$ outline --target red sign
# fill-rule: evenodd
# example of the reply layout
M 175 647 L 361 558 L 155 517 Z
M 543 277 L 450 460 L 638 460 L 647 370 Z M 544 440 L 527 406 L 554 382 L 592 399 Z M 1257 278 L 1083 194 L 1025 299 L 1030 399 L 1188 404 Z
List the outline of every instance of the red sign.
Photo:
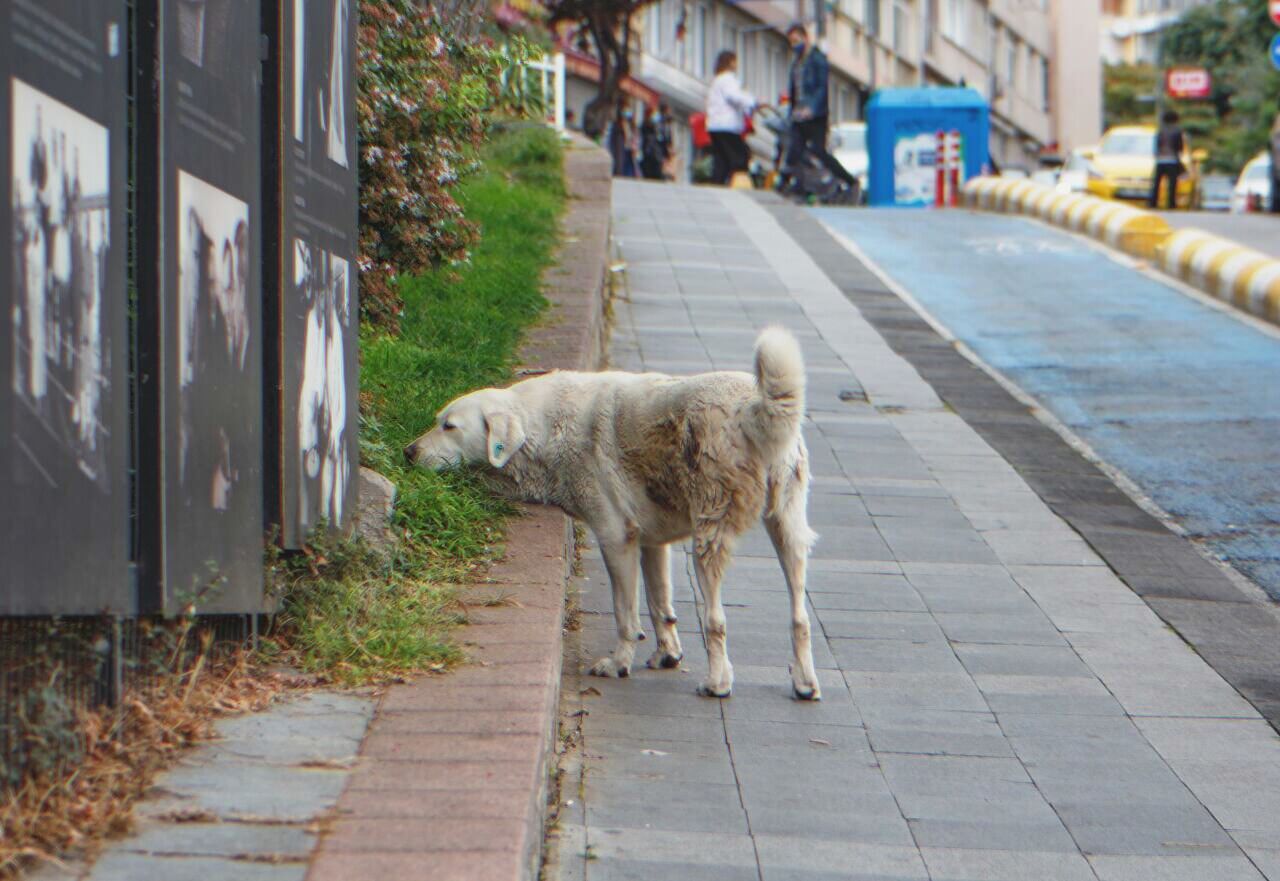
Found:
M 1212 81 L 1210 73 L 1206 70 L 1201 68 L 1176 68 L 1166 71 L 1166 91 L 1169 96 L 1176 99 L 1199 99 L 1208 98 L 1212 91 Z
M 1269 0 L 1269 12 L 1272 19 L 1279 27 L 1280 25 L 1280 0 Z

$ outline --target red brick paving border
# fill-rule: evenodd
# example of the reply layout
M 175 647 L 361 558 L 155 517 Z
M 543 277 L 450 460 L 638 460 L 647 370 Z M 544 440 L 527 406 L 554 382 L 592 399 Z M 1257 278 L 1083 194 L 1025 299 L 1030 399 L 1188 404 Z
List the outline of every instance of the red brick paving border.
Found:
M 451 675 L 426 677 L 386 691 L 360 750 L 361 759 L 337 805 L 337 813 L 312 860 L 307 881 L 351 881 L 355 879 L 455 881 L 522 881 L 536 877 L 541 850 L 559 693 L 564 595 L 572 557 L 572 533 L 568 518 L 557 509 L 526 505 L 523 516 L 511 521 L 505 557 L 492 568 L 486 593 L 496 590 L 514 602 L 473 610 L 459 635 L 471 662 Z M 570 195 L 558 265 L 548 272 L 546 287 L 552 306 L 548 319 L 531 333 L 522 354 L 524 364 L 538 368 L 593 369 L 601 363 L 605 337 L 603 310 L 610 204 L 609 158 L 601 149 L 577 143 L 565 153 Z

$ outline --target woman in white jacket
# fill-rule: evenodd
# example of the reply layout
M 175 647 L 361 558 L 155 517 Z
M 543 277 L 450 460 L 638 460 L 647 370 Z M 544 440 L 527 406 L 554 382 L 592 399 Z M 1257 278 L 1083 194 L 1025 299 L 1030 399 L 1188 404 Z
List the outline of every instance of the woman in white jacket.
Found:
M 746 171 L 750 152 L 744 138 L 746 116 L 763 105 L 743 89 L 736 74 L 737 54 L 730 50 L 723 50 L 717 57 L 714 69 L 715 75 L 708 94 L 706 116 L 713 154 L 712 182 L 725 185 L 735 171 Z

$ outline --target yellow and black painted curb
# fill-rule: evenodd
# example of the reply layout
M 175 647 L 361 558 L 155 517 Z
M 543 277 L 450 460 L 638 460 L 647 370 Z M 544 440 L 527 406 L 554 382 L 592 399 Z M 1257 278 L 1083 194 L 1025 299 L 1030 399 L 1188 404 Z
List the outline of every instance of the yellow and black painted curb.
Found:
M 1153 263 L 1168 273 L 1221 300 L 1261 318 L 1280 325 L 1280 260 L 1194 228 L 1175 231 L 1159 216 L 1130 205 L 1077 193 L 1060 193 L 1056 189 L 1024 179 L 981 177 L 970 180 L 964 187 L 964 202 L 971 207 L 998 212 L 1025 214 L 1099 240 L 1130 255 Z

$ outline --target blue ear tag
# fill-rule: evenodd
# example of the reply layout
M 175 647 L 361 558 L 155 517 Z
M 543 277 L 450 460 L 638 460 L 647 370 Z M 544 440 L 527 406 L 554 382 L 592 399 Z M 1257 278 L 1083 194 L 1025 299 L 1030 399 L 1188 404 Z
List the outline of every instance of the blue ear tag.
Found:
M 495 456 L 499 455 L 503 452 L 504 448 L 504 444 L 500 442 L 499 443 L 495 443 L 493 448 Z

